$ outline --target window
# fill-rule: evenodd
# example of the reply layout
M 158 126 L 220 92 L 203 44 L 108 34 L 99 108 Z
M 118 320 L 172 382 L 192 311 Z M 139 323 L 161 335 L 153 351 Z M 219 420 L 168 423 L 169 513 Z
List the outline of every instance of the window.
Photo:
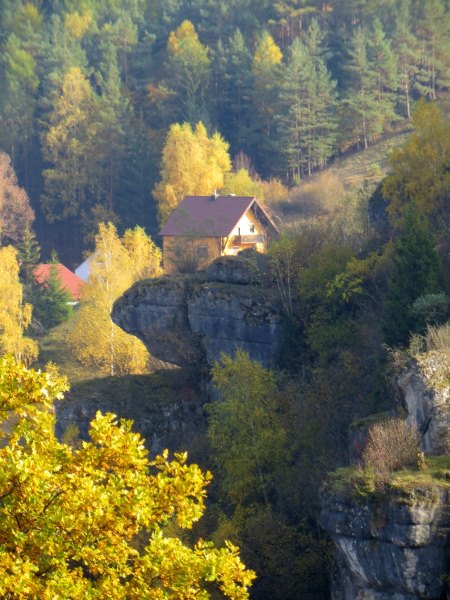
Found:
M 201 245 L 197 246 L 197 256 L 200 258 L 207 258 L 208 256 L 208 247 L 205 245 Z
M 250 233 L 254 233 L 255 231 L 255 225 L 253 224 L 251 224 L 249 225 Z

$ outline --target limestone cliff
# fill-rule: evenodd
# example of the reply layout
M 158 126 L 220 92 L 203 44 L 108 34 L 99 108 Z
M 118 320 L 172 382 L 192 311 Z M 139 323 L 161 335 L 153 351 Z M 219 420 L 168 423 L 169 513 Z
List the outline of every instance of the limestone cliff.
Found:
M 194 276 L 176 276 L 138 282 L 115 303 L 112 313 L 112 320 L 125 331 L 136 336 L 145 343 L 150 353 L 162 360 L 183 366 L 190 365 L 201 365 L 210 366 L 224 353 L 233 355 L 237 348 L 246 351 L 253 360 L 257 360 L 266 366 L 272 366 L 281 341 L 281 311 L 272 291 L 242 283 L 229 283 L 198 275 Z
M 450 452 L 450 352 L 431 352 L 418 356 L 401 375 L 398 380 L 398 385 L 401 391 L 405 408 L 407 413 L 407 421 L 420 432 L 422 441 L 422 448 L 425 453 L 432 454 L 441 454 Z
M 321 524 L 330 534 L 338 549 L 333 578 L 333 600 L 401 600 L 438 599 L 446 597 L 444 576 L 449 574 L 450 506 L 450 470 L 441 468 L 426 477 L 418 472 L 406 486 L 390 487 L 383 492 L 363 494 L 329 483 L 324 487 L 322 498 Z M 450 388 L 448 376 L 449 364 L 448 353 L 435 353 L 425 354 L 411 362 L 398 379 L 407 421 L 416 427 L 421 434 L 423 450 L 429 455 L 449 453 L 448 434 L 450 422 Z
M 333 577 L 333 600 L 397 600 L 440 599 L 443 591 L 443 577 L 448 569 L 447 539 L 450 530 L 449 491 L 437 487 L 433 490 L 417 488 L 408 495 L 388 496 L 383 500 L 361 502 L 356 498 L 327 491 L 323 497 L 321 524 L 331 535 L 338 549 L 337 565 Z

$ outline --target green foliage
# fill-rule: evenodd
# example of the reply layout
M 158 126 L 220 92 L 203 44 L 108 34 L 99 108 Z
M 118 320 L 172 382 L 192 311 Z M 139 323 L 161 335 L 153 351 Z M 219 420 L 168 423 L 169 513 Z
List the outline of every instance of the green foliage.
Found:
M 258 598 L 294 599 L 301 593 L 302 598 L 312 599 L 326 592 L 328 581 L 328 568 L 331 552 L 329 541 L 321 538 L 308 516 L 311 506 L 302 512 L 303 492 L 297 497 L 296 492 L 306 484 L 306 480 L 297 481 L 298 472 L 292 469 L 292 441 L 291 436 L 295 437 L 299 423 L 287 397 L 278 388 L 273 374 L 256 362 L 252 362 L 244 352 L 237 351 L 234 359 L 225 356 L 213 368 L 213 381 L 221 396 L 208 406 L 209 423 L 208 434 L 212 450 L 212 459 L 216 467 L 220 495 L 215 509 L 219 511 L 218 524 L 214 536 L 218 540 L 230 537 L 245 548 L 246 560 L 261 573 L 253 591 Z
M 50 266 L 49 276 L 45 282 L 39 283 L 35 283 L 31 291 L 31 295 L 30 300 L 33 306 L 33 319 L 38 321 L 46 330 L 56 326 L 70 318 L 73 311 L 71 304 L 73 300 L 69 292 L 63 288 L 59 277 L 59 273 L 56 263 Z
M 336 82 L 332 81 L 324 60 L 323 35 L 319 28 L 317 21 L 313 20 L 304 43 L 297 37 L 291 45 L 289 59 L 284 71 L 280 92 L 282 107 L 280 117 L 280 134 L 284 147 L 287 165 L 294 177 L 300 178 L 306 173 L 310 175 L 313 169 L 323 168 L 332 154 L 336 138 Z
M 440 260 L 435 248 L 435 242 L 425 223 L 421 220 L 417 209 L 411 207 L 405 211 L 405 228 L 396 241 L 389 287 L 386 295 L 383 322 L 383 329 L 387 343 L 393 345 L 402 345 L 406 344 L 411 333 L 423 330 L 424 322 L 419 311 L 413 309 L 414 302 L 422 296 L 441 292 L 442 288 L 441 280 L 442 274 L 442 268 Z
M 220 363 L 216 363 L 212 371 L 213 381 L 223 399 L 208 405 L 209 422 L 208 435 L 214 454 L 214 458 L 220 473 L 223 489 L 234 505 L 248 505 L 256 501 L 269 505 L 269 496 L 274 485 L 276 471 L 286 459 L 285 436 L 280 420 L 277 403 L 278 395 L 273 374 L 265 369 L 258 363 L 251 361 L 246 353 L 238 350 L 234 359 L 223 354 Z
M 203 46 L 193 25 L 190 21 L 184 20 L 176 30 L 171 32 L 167 45 L 169 60 L 170 85 L 176 89 L 179 106 L 177 113 L 179 121 L 189 123 L 193 126 L 200 121 L 206 124 L 210 122 L 207 105 L 210 71 L 210 61 L 207 47 Z
M 383 184 L 383 194 L 388 202 L 388 212 L 393 224 L 399 224 L 409 206 L 415 204 L 420 215 L 429 218 L 438 233 L 445 233 L 447 229 L 449 203 L 447 195 L 450 183 L 449 166 L 450 128 L 450 120 L 445 118 L 436 104 L 428 104 L 422 101 L 417 107 L 413 115 L 414 132 L 409 136 L 404 146 L 392 153 L 390 157 L 390 162 L 393 173 L 388 176 Z

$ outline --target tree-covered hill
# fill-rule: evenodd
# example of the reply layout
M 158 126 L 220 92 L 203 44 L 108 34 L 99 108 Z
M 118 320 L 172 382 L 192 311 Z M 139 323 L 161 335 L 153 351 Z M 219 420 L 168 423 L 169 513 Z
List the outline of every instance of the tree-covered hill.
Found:
M 448 3 L 444 0 L 330 0 L 290 0 L 280 3 L 264 0 L 108 0 L 66 0 L 60 3 L 43 0 L 0 0 L 0 149 L 9 154 L 20 182 L 30 196 L 37 217 L 36 230 L 45 251 L 54 247 L 71 267 L 91 243 L 99 222 L 114 221 L 122 229 L 139 223 L 154 233 L 158 227 L 152 191 L 160 178 L 161 154 L 170 126 L 175 123 L 204 124 L 210 136 L 216 129 L 227 143 L 235 166 L 245 163 L 252 175 L 267 179 L 277 177 L 290 186 L 309 173 L 322 169 L 332 158 L 350 148 L 364 148 L 411 117 L 413 102 L 422 97 L 433 101 L 448 88 L 450 77 L 450 32 Z

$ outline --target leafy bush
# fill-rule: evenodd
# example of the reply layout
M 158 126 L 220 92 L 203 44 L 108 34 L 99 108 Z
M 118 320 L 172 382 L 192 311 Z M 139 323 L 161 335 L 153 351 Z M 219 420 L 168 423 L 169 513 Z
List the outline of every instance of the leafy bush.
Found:
M 417 465 L 420 441 L 418 432 L 404 421 L 398 418 L 384 421 L 373 425 L 369 430 L 366 444 L 362 458 L 363 468 L 372 471 L 375 475 L 377 488 L 384 487 L 393 472 L 406 467 Z

